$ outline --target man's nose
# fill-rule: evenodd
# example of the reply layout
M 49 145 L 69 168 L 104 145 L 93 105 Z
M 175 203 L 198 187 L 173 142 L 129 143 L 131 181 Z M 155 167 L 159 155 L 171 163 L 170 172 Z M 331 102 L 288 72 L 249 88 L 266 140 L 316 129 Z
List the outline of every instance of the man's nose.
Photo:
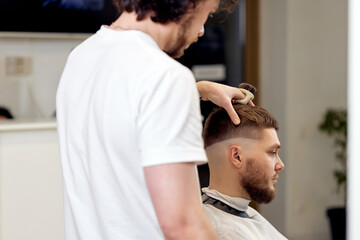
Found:
M 285 166 L 281 159 L 280 158 L 279 156 L 278 160 L 277 165 L 276 163 L 275 170 L 278 171 L 282 170 L 286 167 Z
M 198 37 L 202 37 L 204 35 L 205 31 L 205 30 L 203 25 L 199 31 L 198 36 Z

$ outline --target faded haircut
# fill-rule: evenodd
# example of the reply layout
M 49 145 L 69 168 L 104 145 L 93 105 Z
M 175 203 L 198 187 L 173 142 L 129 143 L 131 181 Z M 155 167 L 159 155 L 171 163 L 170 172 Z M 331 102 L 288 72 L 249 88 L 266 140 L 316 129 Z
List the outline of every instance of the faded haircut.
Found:
M 231 120 L 228 114 L 224 108 L 219 108 L 213 111 L 208 117 L 205 122 L 203 136 L 205 148 L 215 143 L 223 141 L 229 139 L 239 137 L 249 138 L 254 139 L 260 139 L 262 136 L 260 130 L 267 128 L 273 128 L 277 131 L 279 128 L 277 120 L 266 110 L 258 106 L 253 106 L 237 104 L 233 106 L 235 110 L 239 116 L 241 121 L 239 125 L 234 125 Z

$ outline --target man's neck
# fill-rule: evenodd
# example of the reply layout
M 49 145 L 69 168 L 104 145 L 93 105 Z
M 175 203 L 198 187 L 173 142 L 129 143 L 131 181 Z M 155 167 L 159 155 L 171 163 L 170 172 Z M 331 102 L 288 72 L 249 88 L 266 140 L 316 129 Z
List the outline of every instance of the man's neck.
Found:
M 232 178 L 230 177 L 226 179 L 228 180 L 224 180 L 224 177 L 221 178 L 221 181 L 220 179 L 215 177 L 216 176 L 211 176 L 210 178 L 209 185 L 209 189 L 215 190 L 223 194 L 231 197 L 242 198 L 246 199 L 247 200 L 251 200 L 250 196 L 249 195 L 245 190 L 240 187 L 238 182 L 230 180 Z M 220 174 L 221 176 L 225 176 L 226 175 Z
M 152 21 L 150 15 L 147 15 L 143 20 L 139 21 L 137 19 L 137 14 L 133 13 L 123 12 L 117 20 L 110 25 L 110 29 L 121 31 L 132 30 L 136 30 L 141 31 L 147 34 L 153 38 L 161 49 L 164 50 L 164 48 L 171 37 L 170 35 L 172 32 L 172 25 L 177 25 L 174 23 L 169 23 L 165 24 L 157 23 Z

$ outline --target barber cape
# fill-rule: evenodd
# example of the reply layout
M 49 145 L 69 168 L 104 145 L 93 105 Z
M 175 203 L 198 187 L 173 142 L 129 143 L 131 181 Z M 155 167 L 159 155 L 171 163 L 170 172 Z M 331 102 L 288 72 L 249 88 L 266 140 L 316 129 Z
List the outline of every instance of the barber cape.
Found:
M 236 239 L 257 240 L 280 240 L 287 239 L 279 232 L 262 216 L 254 209 L 249 206 L 250 201 L 242 198 L 234 198 L 220 193 L 215 190 L 211 190 L 208 188 L 203 188 L 203 202 L 204 210 L 219 236 L 219 240 L 232 240 Z

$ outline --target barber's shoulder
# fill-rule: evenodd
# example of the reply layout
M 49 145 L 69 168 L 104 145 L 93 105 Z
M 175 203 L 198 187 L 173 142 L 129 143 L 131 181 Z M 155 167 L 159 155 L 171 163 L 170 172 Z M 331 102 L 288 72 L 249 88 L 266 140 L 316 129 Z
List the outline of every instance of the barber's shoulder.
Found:
M 185 66 L 181 64 L 175 60 L 171 60 L 173 61 L 168 62 L 166 66 L 166 68 L 159 68 L 159 72 L 163 71 L 167 78 L 167 81 L 173 81 L 174 84 L 180 87 L 180 86 L 184 87 L 186 86 L 190 87 L 194 87 L 196 88 L 195 82 L 196 82 L 195 78 L 191 70 Z

